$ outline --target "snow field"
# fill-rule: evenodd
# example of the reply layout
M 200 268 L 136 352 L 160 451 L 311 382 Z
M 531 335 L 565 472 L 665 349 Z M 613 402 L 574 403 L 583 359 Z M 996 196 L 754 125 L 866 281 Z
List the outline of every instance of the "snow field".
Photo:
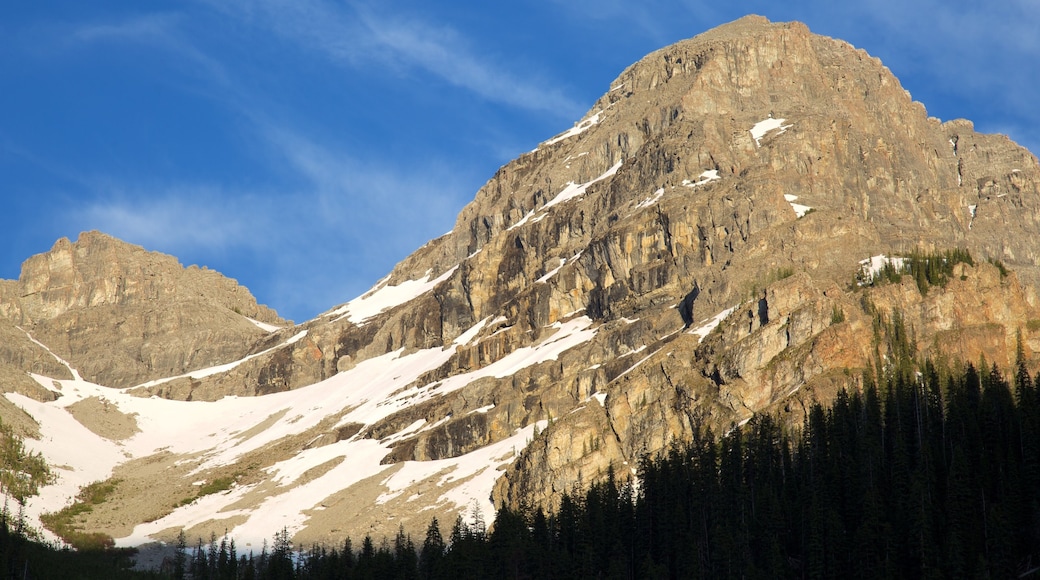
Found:
M 233 464 L 244 455 L 313 428 L 330 416 L 342 416 L 335 426 L 353 423 L 371 425 L 400 410 L 462 388 L 482 376 L 506 377 L 532 365 L 556 359 L 561 353 L 594 337 L 591 319 L 581 316 L 551 326 L 556 330 L 538 345 L 520 348 L 487 367 L 430 384 L 410 387 L 421 375 L 446 363 L 459 345 L 470 343 L 489 322 L 483 319 L 445 348 L 424 349 L 404 356 L 401 350 L 360 362 L 356 367 L 309 387 L 258 397 L 228 397 L 211 402 L 132 397 L 126 392 L 75 379 L 58 382 L 63 397 L 46 404 L 12 393 L 6 395 L 40 421 L 43 438 L 26 442 L 30 450 L 41 452 L 56 469 L 60 479 L 29 502 L 29 517 L 63 508 L 83 485 L 110 477 L 114 469 L 124 462 L 163 451 L 199 458 L 195 472 Z M 302 451 L 265 469 L 278 488 L 270 490 L 259 506 L 230 509 L 256 487 L 233 485 L 228 491 L 205 496 L 154 521 L 138 525 L 130 535 L 116 540 L 119 546 L 133 546 L 152 541 L 152 535 L 171 527 L 190 527 L 209 520 L 240 516 L 246 520 L 229 532 L 241 546 L 261 541 L 283 527 L 295 531 L 306 524 L 308 513 L 329 496 L 361 480 L 393 467 L 379 464 L 395 442 L 450 420 L 450 415 L 431 424 L 419 419 L 385 440 L 350 439 Z M 437 502 L 452 502 L 463 508 L 476 502 L 490 518 L 495 511 L 487 499 L 496 478 L 531 436 L 531 425 L 503 441 L 460 457 L 433 462 L 406 462 L 406 473 L 446 473 L 440 484 L 466 481 L 444 493 Z M 141 432 L 116 443 L 85 429 L 64 407 L 90 397 L 100 397 L 124 414 L 133 415 Z M 324 465 L 328 470 L 302 485 L 296 483 L 309 470 Z M 50 378 L 36 376 L 36 380 L 48 388 L 54 388 Z M 377 296 L 383 288 L 369 295 L 369 300 Z M 490 406 L 475 410 L 488 413 Z
M 431 272 L 427 271 L 425 276 L 417 280 L 408 280 L 396 286 L 384 286 L 386 278 L 373 289 L 326 315 L 336 317 L 333 321 L 337 321 L 345 317 L 354 324 L 360 324 L 386 310 L 408 302 L 430 291 L 443 281 L 447 279 L 457 270 L 458 265 L 445 272 L 435 279 L 430 279 Z

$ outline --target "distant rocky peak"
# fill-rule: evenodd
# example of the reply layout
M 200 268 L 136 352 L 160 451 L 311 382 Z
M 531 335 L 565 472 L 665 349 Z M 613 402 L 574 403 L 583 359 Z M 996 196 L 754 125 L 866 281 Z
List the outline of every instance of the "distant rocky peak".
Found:
M 75 243 L 63 237 L 48 251 L 25 260 L 16 286 L 7 285 L 4 311 L 10 323 L 17 324 L 77 367 L 88 378 L 113 386 L 126 386 L 224 362 L 234 361 L 252 348 L 252 343 L 268 333 L 263 326 L 289 326 L 271 309 L 258 304 L 246 288 L 214 271 L 194 266 L 185 269 L 175 258 L 94 231 L 81 234 Z

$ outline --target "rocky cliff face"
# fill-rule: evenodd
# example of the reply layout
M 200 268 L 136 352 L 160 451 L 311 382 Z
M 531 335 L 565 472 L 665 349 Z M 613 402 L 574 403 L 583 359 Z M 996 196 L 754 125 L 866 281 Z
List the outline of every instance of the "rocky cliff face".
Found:
M 1035 233 L 1040 215 L 1038 159 L 1004 137 L 976 134 L 969 122 L 932 119 L 879 61 L 841 41 L 813 35 L 802 25 L 749 17 L 653 53 L 627 69 L 575 127 L 501 168 L 460 214 L 453 231 L 417 250 L 369 293 L 299 326 L 264 335 L 231 311 L 277 323 L 236 286 L 212 284 L 207 330 L 183 334 L 200 322 L 183 314 L 146 316 L 128 344 L 118 329 L 103 335 L 123 352 L 108 352 L 90 341 L 131 304 L 144 314 L 155 296 L 184 301 L 197 294 L 182 289 L 211 274 L 190 268 L 178 278 L 147 275 L 154 267 L 76 261 L 112 240 L 64 245 L 28 263 L 17 290 L 3 285 L 5 313 L 95 381 L 112 387 L 145 384 L 111 397 L 118 408 L 148 416 L 130 395 L 193 400 L 197 409 L 219 408 L 227 394 L 264 396 L 234 400 L 237 424 L 212 428 L 224 441 L 160 453 L 141 446 L 133 460 L 169 466 L 185 480 L 230 478 L 237 482 L 228 496 L 196 512 L 183 505 L 187 483 L 159 492 L 142 482 L 124 485 L 112 510 L 124 518 L 148 496 L 152 510 L 133 521 L 94 520 L 115 535 L 129 535 L 134 523 L 148 520 L 151 538 L 183 526 L 207 536 L 211 528 L 257 529 L 262 510 L 275 510 L 294 493 L 319 493 L 317 507 L 292 513 L 299 539 L 423 528 L 432 514 L 450 518 L 472 502 L 544 505 L 614 469 L 627 474 L 640 458 L 707 426 L 722 433 L 759 412 L 775 412 L 797 424 L 807 403 L 858 385 L 862 371 L 884 357 L 873 337 L 876 320 L 900 317 L 913 331 L 921 351 L 1009 365 L 1020 338 L 1028 355 L 1040 350 L 1040 309 L 1035 290 L 1040 274 Z M 864 288 L 855 281 L 865 258 L 950 248 L 968 249 L 977 263 L 959 266 L 947 285 L 923 293 L 911 282 Z M 28 346 L 10 355 L 20 368 L 43 356 Z M 241 360 L 219 372 L 180 374 L 237 357 Z M 113 463 L 114 474 L 135 482 L 129 463 Z M 243 332 L 236 350 L 233 338 L 209 339 L 223 332 Z M 63 367 L 40 373 L 62 379 Z
M 114 387 L 125 387 L 239 359 L 262 337 L 270 333 L 249 320 L 286 325 L 272 310 L 258 304 L 247 289 L 213 271 L 193 266 L 185 269 L 172 257 L 148 251 L 97 232 L 86 232 L 74 243 L 61 238 L 49 252 L 32 257 L 23 264 L 19 281 L 6 281 L 0 288 L 0 331 L 6 335 L 4 361 L 19 369 L 57 378 L 69 378 L 68 371 L 29 337 L 44 345 L 92 381 Z

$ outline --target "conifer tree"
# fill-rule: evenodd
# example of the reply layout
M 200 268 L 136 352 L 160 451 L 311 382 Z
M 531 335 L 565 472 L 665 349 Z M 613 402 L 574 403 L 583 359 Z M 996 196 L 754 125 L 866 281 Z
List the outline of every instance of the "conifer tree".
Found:
M 426 580 L 431 580 L 440 577 L 438 573 L 441 562 L 444 556 L 445 544 L 442 536 L 437 518 L 435 516 L 428 526 L 419 559 L 419 567 L 420 577 Z

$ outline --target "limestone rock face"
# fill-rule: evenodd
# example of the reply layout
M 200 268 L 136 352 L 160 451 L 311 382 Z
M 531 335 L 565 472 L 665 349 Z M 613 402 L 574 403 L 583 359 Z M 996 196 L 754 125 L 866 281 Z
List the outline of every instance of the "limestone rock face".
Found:
M 652 452 L 706 424 L 721 433 L 752 413 L 834 393 L 841 386 L 855 386 L 860 370 L 871 361 L 871 317 L 862 311 L 853 281 L 861 260 L 879 254 L 966 248 L 978 259 L 1003 260 L 1019 277 L 979 291 L 996 270 L 982 265 L 927 299 L 900 286 L 871 297 L 886 314 L 898 309 L 915 324 L 922 345 L 951 344 L 971 361 L 981 354 L 1007 365 L 1016 333 L 1036 314 L 1032 286 L 1038 279 L 1035 232 L 1040 216 L 1037 158 L 1001 136 L 977 135 L 969 122 L 931 119 L 878 60 L 844 42 L 811 34 L 805 26 L 750 17 L 653 53 L 623 72 L 576 127 L 502 168 L 461 213 L 453 232 L 428 244 L 397 267 L 386 285 L 448 274 L 430 293 L 340 336 L 355 361 L 393 349 L 446 344 L 486 316 L 506 322 L 457 354 L 446 374 L 483 366 L 538 340 L 540 330 L 582 312 L 600 324 L 596 338 L 577 349 L 576 364 L 559 364 L 497 383 L 491 396 L 466 401 L 492 400 L 514 428 L 551 416 L 558 418 L 522 455 L 496 487 L 495 499 L 540 504 L 603 474 L 606 466 L 633 465 L 641 453 Z M 682 332 L 731 307 L 719 337 L 704 341 Z M 421 434 L 416 445 L 402 443 L 392 456 L 399 459 L 430 457 Z M 487 429 L 459 434 L 456 449 L 495 440 Z M 974 309 L 976 299 L 1016 305 L 1014 317 L 999 308 Z M 836 308 L 846 315 L 844 323 L 831 323 Z M 603 406 L 588 397 L 606 393 Z
M 285 324 L 272 310 L 258 304 L 247 289 L 213 271 L 196 267 L 183 268 L 175 258 L 134 246 L 97 232 L 85 232 L 75 244 L 63 238 L 48 252 L 26 260 L 17 284 L 7 280 L 2 290 L 4 322 L 16 325 L 77 369 L 84 377 L 106 386 L 123 387 L 235 360 L 247 354 L 253 343 L 268 333 L 246 318 L 274 324 Z M 66 369 L 54 369 L 55 357 L 42 355 L 22 337 L 9 343 L 5 348 L 34 353 L 30 361 L 26 356 L 4 356 L 4 361 L 25 370 L 65 379 Z M 0 330 L 13 336 L 19 332 Z
M 204 270 L 173 268 L 174 263 L 94 233 L 29 261 L 18 283 L 0 282 L 0 314 L 105 386 L 134 386 L 133 395 L 226 403 L 226 395 L 257 396 L 239 404 L 257 417 L 249 426 L 213 426 L 228 437 L 212 451 L 222 462 L 215 468 L 198 448 L 185 458 L 135 456 L 134 461 L 175 466 L 185 478 L 234 477 L 243 491 L 223 506 L 235 515 L 192 524 L 202 536 L 244 523 L 274 497 L 331 477 L 350 481 L 299 518 L 298 541 L 396 532 L 399 525 L 421 534 L 432 515 L 450 518 L 470 506 L 446 489 L 483 484 L 481 501 L 538 507 L 602 477 L 609 468 L 628 475 L 641 458 L 708 427 L 721 434 L 761 411 L 799 425 L 807 405 L 860 385 L 862 371 L 883 358 L 874 327 L 898 319 L 914 332 L 919 351 L 1010 366 L 1020 342 L 1035 371 L 1040 344 L 1040 242 L 1040 167 L 1035 156 L 1001 136 L 975 134 L 970 122 L 931 119 L 878 60 L 844 42 L 811 34 L 804 25 L 748 17 L 650 54 L 624 71 L 576 126 L 502 167 L 459 214 L 453 231 L 416 250 L 368 293 L 301 325 L 265 334 L 237 313 L 274 324 L 280 322 L 235 284 Z M 969 250 L 976 264 L 959 264 L 947 284 L 921 292 L 914 282 L 862 287 L 856 277 L 869 257 L 955 249 Z M 112 501 L 111 518 L 141 504 L 168 506 L 138 519 L 175 527 L 187 481 L 157 501 L 145 502 L 145 494 L 162 494 L 141 484 Z M 26 344 L 0 352 L 16 367 L 51 376 L 66 372 Z M 235 360 L 220 373 L 178 377 L 190 369 Z M 229 452 L 271 431 L 279 434 L 267 447 Z M 478 456 L 487 469 L 455 477 Z M 130 417 L 131 402 L 112 397 L 112 407 Z M 128 534 L 126 520 L 109 528 Z

